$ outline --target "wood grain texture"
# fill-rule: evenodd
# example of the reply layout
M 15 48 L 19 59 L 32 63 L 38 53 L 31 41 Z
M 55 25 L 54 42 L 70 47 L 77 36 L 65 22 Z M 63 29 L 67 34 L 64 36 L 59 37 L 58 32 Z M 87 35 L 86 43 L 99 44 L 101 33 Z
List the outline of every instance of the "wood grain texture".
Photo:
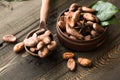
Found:
M 58 0 L 51 0 L 50 7 L 50 12 L 47 23 L 47 27 L 51 30 L 54 37 L 58 44 L 57 48 L 51 55 L 44 59 L 37 58 L 30 55 L 26 52 L 24 51 L 20 53 L 22 54 L 15 54 L 12 50 L 13 46 L 17 43 L 10 44 L 12 43 L 4 43 L 2 47 L 0 49 L 0 80 L 118 80 L 120 79 L 119 75 L 120 75 L 120 47 L 120 27 L 119 29 L 120 24 L 116 25 L 113 25 L 109 26 L 109 28 L 106 41 L 103 45 L 94 51 L 88 52 L 77 52 L 73 51 L 75 53 L 76 57 L 84 57 L 88 58 L 92 60 L 94 65 L 92 68 L 85 68 L 77 64 L 77 66 L 76 70 L 72 72 L 68 70 L 67 66 L 66 65 L 67 62 L 62 59 L 62 56 L 63 52 L 67 51 L 72 51 L 70 50 L 64 47 L 60 44 L 56 34 L 56 29 L 55 31 L 57 17 L 61 11 L 69 7 L 71 3 L 76 2 L 81 5 L 87 5 L 93 2 L 95 0 L 62 0 L 64 1 Z M 40 0 L 30 0 L 32 1 L 28 1 L 20 3 L 20 4 L 14 8 L 16 9 L 12 11 L 14 12 L 11 12 L 5 9 L 0 14 L 0 18 L 4 20 L 0 20 L 0 22 L 2 26 L 0 26 L 0 39 L 4 34 L 8 33 L 13 34 L 18 38 L 18 42 L 23 41 L 28 32 L 38 27 L 39 21 L 39 9 L 41 4 Z M 120 5 L 119 0 L 107 0 L 109 1 L 120 7 Z M 117 18 L 120 19 L 120 14 L 117 14 Z M 19 16 L 16 15 L 19 14 Z M 7 15 L 10 14 L 9 16 Z

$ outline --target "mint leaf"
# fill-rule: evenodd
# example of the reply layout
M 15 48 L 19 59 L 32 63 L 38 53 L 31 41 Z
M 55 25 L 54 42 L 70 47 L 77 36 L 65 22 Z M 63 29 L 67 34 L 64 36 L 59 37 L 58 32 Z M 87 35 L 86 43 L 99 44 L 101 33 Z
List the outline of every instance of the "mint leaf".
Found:
M 108 2 L 102 1 L 98 1 L 97 3 L 92 6 L 92 8 L 96 10 L 97 11 L 96 16 L 101 20 L 99 21 L 104 21 L 108 20 L 112 17 L 118 12 L 119 12 L 119 9 L 115 6 L 112 4 Z
M 120 24 L 120 20 L 119 20 L 115 17 L 111 18 L 110 20 L 101 22 L 101 25 L 104 26 L 102 27 L 107 26 L 111 24 Z

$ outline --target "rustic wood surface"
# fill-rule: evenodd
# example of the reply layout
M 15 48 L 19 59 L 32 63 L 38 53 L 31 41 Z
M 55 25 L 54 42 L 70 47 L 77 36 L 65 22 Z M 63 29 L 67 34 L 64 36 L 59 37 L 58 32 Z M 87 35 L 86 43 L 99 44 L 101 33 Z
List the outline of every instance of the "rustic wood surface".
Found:
M 113 25 L 109 26 L 109 28 L 106 42 L 100 47 L 94 51 L 88 52 L 76 52 L 68 49 L 64 47 L 60 44 L 56 34 L 55 26 L 56 24 L 56 20 L 60 12 L 65 9 L 69 7 L 71 3 L 75 2 L 81 5 L 87 5 L 91 4 L 94 0 L 51 0 L 49 15 L 47 23 L 47 27 L 51 30 L 54 36 L 54 37 L 58 44 L 57 49 L 48 57 L 44 59 L 37 58 L 30 55 L 26 52 L 24 51 L 19 54 L 15 54 L 12 49 L 13 49 L 13 46 L 17 43 L 6 43 L 2 41 L 2 36 L 6 34 L 11 34 L 15 35 L 18 39 L 17 42 L 23 41 L 28 32 L 38 27 L 39 21 L 39 12 L 41 4 L 41 0 L 28 0 L 30 1 L 16 2 L 12 2 L 11 5 L 13 6 L 13 10 L 8 9 L 4 4 L 5 3 L 7 4 L 7 2 L 2 2 L 1 0 L 0 5 L 0 80 L 120 80 L 120 24 L 116 25 Z M 92 60 L 94 65 L 92 68 L 85 68 L 77 64 L 77 66 L 76 70 L 72 72 L 67 69 L 66 65 L 66 61 L 64 61 L 61 57 L 64 51 L 71 51 L 75 53 L 76 57 L 84 57 L 88 58 Z M 118 0 L 109 0 L 107 1 L 111 2 L 120 8 L 120 1 Z M 117 14 L 117 18 L 120 19 L 120 14 Z

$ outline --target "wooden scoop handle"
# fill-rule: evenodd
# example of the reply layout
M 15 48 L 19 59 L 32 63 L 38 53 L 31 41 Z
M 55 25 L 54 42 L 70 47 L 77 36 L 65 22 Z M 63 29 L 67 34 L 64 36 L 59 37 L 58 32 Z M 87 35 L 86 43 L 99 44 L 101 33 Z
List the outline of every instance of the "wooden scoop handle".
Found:
M 42 4 L 40 12 L 40 27 L 46 27 L 46 21 L 48 13 L 49 7 L 49 1 L 51 0 L 42 0 Z

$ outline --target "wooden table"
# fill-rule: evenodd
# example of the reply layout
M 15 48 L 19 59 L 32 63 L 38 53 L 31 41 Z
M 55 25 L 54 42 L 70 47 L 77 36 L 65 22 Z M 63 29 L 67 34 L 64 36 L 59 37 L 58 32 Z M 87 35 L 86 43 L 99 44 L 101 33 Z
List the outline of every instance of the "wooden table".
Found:
M 0 45 L 0 80 L 120 80 L 120 24 L 116 25 L 113 25 L 109 26 L 108 34 L 107 37 L 107 41 L 100 47 L 94 51 L 88 52 L 76 52 L 68 49 L 61 45 L 57 37 L 55 28 L 56 22 L 56 20 L 60 12 L 64 9 L 70 6 L 71 3 L 76 2 L 81 5 L 86 5 L 90 4 L 95 0 L 51 0 L 50 15 L 49 13 L 48 22 L 48 26 L 47 26 L 52 32 L 56 41 L 57 41 L 58 45 L 56 50 L 48 57 L 44 59 L 37 58 L 30 55 L 28 53 L 24 51 L 19 54 L 15 54 L 12 49 L 13 49 L 13 47 L 16 43 L 4 43 Z M 2 36 L 6 34 L 12 34 L 16 36 L 18 40 L 16 41 L 18 42 L 23 41 L 23 40 L 29 31 L 38 27 L 39 21 L 39 11 L 41 4 L 41 0 L 29 0 L 31 1 L 16 2 L 12 2 L 13 9 L 12 11 L 2 5 L 0 5 L 0 40 L 2 43 Z M 76 57 L 84 57 L 88 58 L 92 60 L 94 65 L 92 68 L 85 68 L 77 64 L 77 66 L 76 70 L 72 72 L 68 70 L 68 69 L 66 65 L 66 61 L 61 58 L 62 54 L 66 51 L 71 51 L 75 53 Z M 107 1 L 111 2 L 120 8 L 120 1 L 118 0 L 109 0 Z M 117 14 L 117 18 L 120 19 L 120 14 Z

